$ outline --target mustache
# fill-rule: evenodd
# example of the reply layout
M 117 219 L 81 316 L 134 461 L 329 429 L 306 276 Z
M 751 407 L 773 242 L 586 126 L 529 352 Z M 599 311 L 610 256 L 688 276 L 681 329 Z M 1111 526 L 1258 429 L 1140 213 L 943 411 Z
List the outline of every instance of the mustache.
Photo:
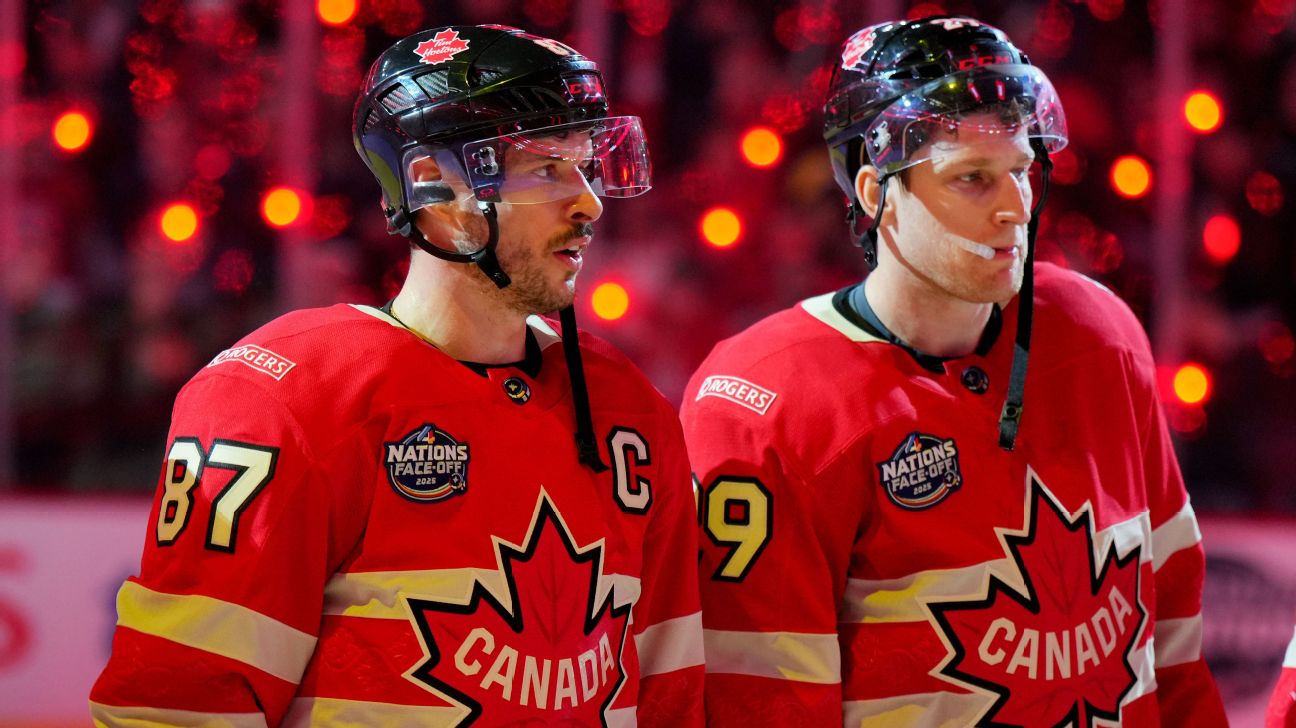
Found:
M 594 228 L 592 223 L 578 223 L 569 230 L 554 237 L 551 241 L 551 246 L 558 247 L 562 247 L 568 242 L 580 237 L 592 237 L 594 234 Z

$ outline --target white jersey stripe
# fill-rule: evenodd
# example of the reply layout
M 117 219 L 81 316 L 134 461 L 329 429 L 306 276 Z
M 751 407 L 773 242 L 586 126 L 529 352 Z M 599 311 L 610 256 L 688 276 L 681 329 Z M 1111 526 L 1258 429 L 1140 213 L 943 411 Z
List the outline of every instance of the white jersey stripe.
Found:
M 641 676 L 655 675 L 704 664 L 701 612 L 668 620 L 650 626 L 634 638 L 639 659 Z
M 295 685 L 315 649 L 316 637 L 246 607 L 200 595 L 179 595 L 153 591 L 133 581 L 126 581 L 117 596 L 118 625 L 146 634 L 242 662 Z
M 923 603 L 958 598 L 978 598 L 986 594 L 991 574 L 1020 593 L 1025 593 L 1026 589 L 1014 562 L 1006 557 L 962 568 L 924 571 L 893 579 L 879 580 L 848 579 L 839 615 L 839 623 L 915 622 L 928 620 L 929 614 Z M 1099 563 L 1114 542 L 1117 556 L 1124 556 L 1141 543 L 1147 545 L 1150 532 L 1147 514 L 1140 515 L 1098 531 L 1095 535 L 1095 563 Z M 1140 563 L 1147 563 L 1153 556 L 1145 547 L 1140 554 Z
M 295 728 L 311 726 L 336 726 L 342 728 L 416 728 L 428 726 L 451 726 L 460 724 L 469 714 L 469 709 L 446 706 L 416 706 L 367 701 L 316 697 L 294 699 L 282 723 L 282 728 Z
M 968 726 L 973 725 L 980 714 L 993 702 L 993 698 L 975 693 L 963 694 L 947 692 L 937 692 L 896 696 L 878 699 L 843 702 L 843 726 L 854 728 L 891 728 L 895 726 L 906 726 L 914 728 Z
M 802 308 L 815 318 L 844 335 L 851 341 L 865 343 L 888 343 L 883 340 L 858 327 L 843 316 L 832 306 L 832 299 L 835 293 L 827 293 L 803 300 L 800 304 Z
M 707 673 L 738 674 L 820 684 L 840 684 L 840 649 L 837 635 L 787 632 L 758 632 L 709 630 L 704 630 L 706 662 L 705 667 Z
M 1293 639 L 1289 644 L 1284 658 L 1283 665 L 1284 668 L 1296 668 L 1296 630 L 1294 630 Z
M 409 616 L 404 605 L 404 596 L 414 596 L 436 600 L 467 601 L 475 582 L 480 582 L 503 604 L 509 604 L 507 584 L 498 569 L 461 568 L 437 570 L 340 573 L 333 576 L 325 587 L 323 611 L 324 615 L 407 620 Z M 609 574 L 606 578 L 610 580 L 614 591 L 615 606 L 633 605 L 638 599 L 641 589 L 639 578 L 620 574 Z
M 1199 615 L 1187 618 L 1159 620 L 1155 625 L 1154 640 L 1157 667 L 1165 667 L 1194 662 L 1201 658 L 1203 618 Z
M 1154 554 L 1153 568 L 1158 571 L 1169 558 L 1179 551 L 1194 547 L 1201 542 L 1201 535 L 1195 515 L 1190 503 L 1186 502 L 1181 510 L 1152 532 L 1152 550 Z
M 1130 662 L 1137 679 L 1129 694 L 1125 698 L 1124 703 L 1127 704 L 1145 695 L 1153 693 L 1158 688 L 1155 674 L 1154 641 L 1148 641 L 1143 647 L 1134 649 L 1130 655 Z
M 263 713 L 227 713 L 223 714 L 134 706 L 112 706 L 89 701 L 92 723 L 98 728 L 152 728 L 159 726 L 218 728 L 266 728 L 267 724 Z

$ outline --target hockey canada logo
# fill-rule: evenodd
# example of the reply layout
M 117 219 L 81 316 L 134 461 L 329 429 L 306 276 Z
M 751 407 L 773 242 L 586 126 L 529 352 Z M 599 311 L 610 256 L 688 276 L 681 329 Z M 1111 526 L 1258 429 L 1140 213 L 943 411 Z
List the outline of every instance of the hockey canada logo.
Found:
M 469 45 L 468 40 L 460 38 L 457 30 L 447 29 L 439 32 L 431 39 L 420 42 L 413 51 L 420 57 L 422 63 L 431 64 L 445 63 L 459 53 L 468 49 Z
M 626 679 L 622 658 L 631 607 L 605 574 L 603 539 L 579 547 L 548 495 L 542 491 L 527 533 L 519 545 L 494 537 L 499 571 L 478 576 L 470 592 L 461 601 L 411 597 L 406 599 L 425 657 L 404 675 L 455 708 L 448 725 L 522 725 L 558 723 L 575 726 L 608 726 L 607 713 Z
M 1121 707 L 1139 680 L 1132 660 L 1148 615 L 1140 599 L 1140 545 L 1118 558 L 1113 540 L 1099 555 L 1095 553 L 1095 528 L 1089 503 L 1072 517 L 1032 472 L 1028 472 L 1026 522 L 1023 532 L 998 530 L 1003 547 L 1020 574 L 1020 590 L 991 573 L 983 598 L 927 603 L 949 655 L 931 674 L 949 682 L 994 696 L 975 725 L 1013 726 L 1042 725 L 1093 728 L 1098 720 L 1119 722 Z
M 877 463 L 881 484 L 892 502 L 906 510 L 921 510 L 934 506 L 962 485 L 958 450 L 954 439 L 945 439 L 929 434 L 913 432 L 898 446 L 888 461 Z
M 432 424 L 424 424 L 397 442 L 384 442 L 384 460 L 390 482 L 397 493 L 408 499 L 418 502 L 434 502 L 464 493 L 468 484 L 469 446 Z

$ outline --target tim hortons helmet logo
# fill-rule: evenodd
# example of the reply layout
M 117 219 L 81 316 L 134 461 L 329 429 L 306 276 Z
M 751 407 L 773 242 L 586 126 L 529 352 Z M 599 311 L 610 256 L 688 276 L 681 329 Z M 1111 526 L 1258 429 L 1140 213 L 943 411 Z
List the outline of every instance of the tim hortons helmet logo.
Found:
M 879 28 L 875 26 L 864 29 L 852 35 L 844 47 L 842 57 L 842 67 L 849 70 L 862 71 L 866 69 L 860 67 L 863 57 L 874 44 Z
M 460 38 L 457 30 L 447 29 L 437 33 L 433 38 L 420 42 L 414 51 L 421 59 L 421 63 L 434 64 L 444 63 L 469 47 L 468 40 Z

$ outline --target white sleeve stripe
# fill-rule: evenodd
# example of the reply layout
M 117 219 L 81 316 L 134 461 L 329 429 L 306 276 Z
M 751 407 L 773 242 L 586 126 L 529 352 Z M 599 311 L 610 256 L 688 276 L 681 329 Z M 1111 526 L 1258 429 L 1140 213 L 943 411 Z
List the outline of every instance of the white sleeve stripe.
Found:
M 181 595 L 153 591 L 133 581 L 127 581 L 117 597 L 118 625 L 183 645 L 239 661 L 293 684 L 297 684 L 316 646 L 316 637 L 247 607 L 201 595 Z
M 620 708 L 607 710 L 605 714 L 607 728 L 636 728 L 637 724 L 637 713 L 636 708 Z
M 839 684 L 841 655 L 837 635 L 787 632 L 757 632 L 709 630 L 704 631 L 707 673 L 737 674 L 817 684 Z
M 886 728 L 890 726 L 909 725 L 956 726 L 973 725 L 993 699 L 982 695 L 971 693 L 935 692 L 931 693 L 912 694 L 865 700 L 849 700 L 843 702 L 843 725 L 864 728 Z
M 650 626 L 634 637 L 639 658 L 641 676 L 655 675 L 704 664 L 701 612 L 664 621 Z
M 1192 617 L 1160 620 L 1155 624 L 1154 638 L 1156 666 L 1160 668 L 1189 663 L 1197 661 L 1201 656 L 1203 620 L 1200 614 Z
M 112 706 L 90 701 L 90 711 L 93 724 L 98 728 L 152 728 L 156 726 L 198 727 L 209 728 L 266 728 L 267 722 L 263 713 L 225 713 L 221 714 L 135 706 Z
M 1284 657 L 1283 666 L 1285 668 L 1296 668 L 1296 630 L 1294 630 L 1293 638 L 1288 647 Z
M 1177 552 L 1197 546 L 1201 541 L 1201 535 L 1195 515 L 1190 503 L 1186 501 L 1183 508 L 1164 523 L 1153 530 L 1152 537 L 1153 567 L 1155 571 L 1159 571 L 1167 560 Z

